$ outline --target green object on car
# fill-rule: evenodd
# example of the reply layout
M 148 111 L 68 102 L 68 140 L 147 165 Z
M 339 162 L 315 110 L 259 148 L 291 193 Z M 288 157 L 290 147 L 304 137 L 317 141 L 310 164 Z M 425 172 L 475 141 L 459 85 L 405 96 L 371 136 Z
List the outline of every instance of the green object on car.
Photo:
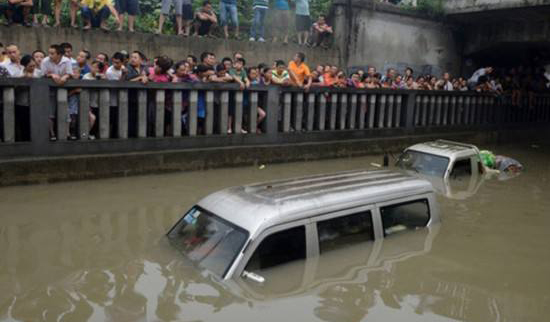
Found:
M 480 157 L 482 162 L 486 167 L 494 169 L 495 167 L 495 162 L 496 158 L 494 154 L 490 151 L 486 150 L 482 150 L 481 152 L 480 150 Z

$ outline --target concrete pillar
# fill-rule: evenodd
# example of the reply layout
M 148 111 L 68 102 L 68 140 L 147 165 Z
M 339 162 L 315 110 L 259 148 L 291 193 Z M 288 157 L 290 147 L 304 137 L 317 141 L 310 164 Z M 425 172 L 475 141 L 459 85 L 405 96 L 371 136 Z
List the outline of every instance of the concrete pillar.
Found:
M 351 102 L 350 109 L 348 115 L 348 121 L 349 129 L 355 129 L 356 127 L 357 106 L 357 94 L 352 94 L 351 97 Z
M 369 97 L 369 102 L 368 121 L 368 126 L 370 129 L 374 128 L 374 122 L 376 106 L 376 95 L 378 94 L 370 94 Z
M 118 92 L 118 131 L 118 138 L 127 139 L 128 135 L 128 89 L 120 89 Z
M 197 132 L 197 122 L 198 100 L 198 91 L 193 89 L 190 93 L 190 101 L 188 109 L 188 127 L 187 131 L 189 136 L 196 136 Z
M 227 135 L 228 127 L 228 112 L 229 96 L 229 92 L 224 90 L 221 94 L 220 101 L 221 101 L 218 120 L 219 120 L 218 129 L 219 133 L 222 135 Z
M 378 109 L 378 128 L 383 128 L 384 126 L 384 121 L 386 110 L 387 95 L 386 94 L 382 94 L 381 96 L 380 94 L 380 99 Z
M 301 131 L 302 127 L 303 107 L 303 93 L 295 93 L 295 102 L 293 110 L 294 128 L 297 132 Z
M 81 140 L 87 139 L 89 135 L 90 126 L 89 121 L 90 99 L 90 93 L 88 89 L 82 89 L 79 95 L 78 125 L 79 133 L 78 135 Z
M 155 137 L 163 137 L 164 135 L 164 124 L 165 102 L 165 91 L 163 90 L 156 90 L 155 109 Z
M 309 92 L 308 97 L 307 116 L 307 131 L 313 131 L 314 127 L 315 106 L 315 94 Z
M 172 122 L 172 136 L 175 137 L 181 137 L 182 131 L 182 91 L 180 90 L 174 90 L 173 93 L 173 99 Z
M 206 135 L 210 135 L 213 134 L 214 122 L 214 92 L 212 91 L 206 91 L 206 103 L 205 118 L 204 122 L 205 132 Z
M 249 120 L 249 133 L 256 133 L 257 127 L 257 118 L 258 112 L 257 114 L 258 104 L 258 92 L 250 92 L 250 99 Z
M 346 129 L 346 121 L 347 109 L 348 99 L 347 94 L 344 93 L 340 95 L 340 102 L 339 125 L 338 129 L 342 130 Z
M 3 90 L 3 132 L 4 142 L 15 142 L 15 96 L 13 87 L 4 87 Z
M 449 96 L 445 96 L 443 99 L 443 106 L 442 117 L 443 117 L 442 121 L 442 125 L 447 125 L 449 117 Z
M 422 96 L 417 94 L 415 99 L 414 110 L 414 125 L 416 126 L 420 125 L 421 120 Z
M 423 95 L 422 99 L 423 101 L 422 107 L 423 105 L 422 112 L 422 119 L 421 124 L 424 128 L 427 125 L 428 121 L 429 108 L 430 98 L 427 96 L 429 95 Z
M 242 127 L 243 111 L 243 91 L 237 91 L 235 94 L 235 110 L 233 118 L 233 127 L 234 125 L 233 133 L 237 134 L 241 134 Z
M 146 90 L 139 89 L 138 94 L 138 115 L 137 119 L 138 125 L 138 138 L 145 138 L 147 135 L 147 94 Z
M 334 93 L 331 96 L 330 116 L 329 119 L 329 129 L 331 130 L 335 130 L 336 128 L 336 117 L 338 105 L 338 94 Z
M 396 104 L 395 113 L 395 124 L 393 124 L 397 127 L 401 127 L 402 126 L 401 122 L 402 104 L 402 95 L 400 94 L 395 96 L 395 106 Z
M 393 95 L 388 95 L 387 108 L 387 114 L 386 123 L 386 127 L 389 128 L 393 127 L 394 121 L 394 108 L 395 108 L 394 104 L 395 96 Z
M 110 89 L 100 89 L 99 108 L 99 134 L 100 138 L 104 139 L 108 139 L 110 136 Z
M 457 98 L 456 96 L 452 96 L 449 100 L 449 111 L 450 115 L 449 122 L 451 125 L 455 125 L 456 123 L 456 114 L 457 110 L 456 106 L 457 102 Z
M 291 112 L 291 97 L 292 93 L 284 93 L 283 96 L 284 101 L 283 112 L 283 132 L 288 133 L 286 132 L 290 132 Z
M 365 127 L 365 118 L 367 111 L 367 95 L 365 94 L 361 94 L 360 97 L 359 115 L 359 119 L 358 121 L 359 125 L 359 129 L 364 129 Z
M 65 141 L 67 138 L 67 130 L 68 122 L 67 124 L 68 101 L 68 93 L 67 89 L 63 88 L 57 88 L 57 109 L 56 113 L 57 133 L 57 139 L 60 141 Z
M 435 95 L 431 95 L 430 98 L 429 110 L 428 119 L 428 125 L 432 125 L 435 124 L 436 108 L 436 97 Z
M 322 131 L 325 130 L 326 118 L 326 97 L 324 93 L 320 93 L 322 94 L 319 94 L 319 104 L 317 116 L 317 126 L 318 130 Z

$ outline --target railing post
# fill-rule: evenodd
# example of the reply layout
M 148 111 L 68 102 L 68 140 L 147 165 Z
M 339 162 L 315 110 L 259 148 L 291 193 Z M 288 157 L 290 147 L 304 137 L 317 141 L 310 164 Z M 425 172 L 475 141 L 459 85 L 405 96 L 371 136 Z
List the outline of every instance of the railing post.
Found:
M 416 91 L 411 91 L 406 94 L 405 103 L 406 104 L 405 109 L 405 125 L 404 125 L 406 129 L 413 129 L 415 126 L 415 119 L 418 119 L 419 106 L 417 106 L 420 102 L 420 97 L 418 96 Z M 415 112 L 416 109 L 416 114 Z
M 401 122 L 402 104 L 402 95 L 400 94 L 396 96 L 395 106 L 396 104 L 395 115 L 395 122 L 394 126 L 397 127 L 401 127 Z
M 227 135 L 228 131 L 228 112 L 229 96 L 229 92 L 227 91 L 222 91 L 220 99 L 221 103 L 220 105 L 218 130 L 221 135 Z
M 437 126 L 441 125 L 442 109 L 442 103 L 443 99 L 441 95 L 438 95 L 436 99 L 436 104 L 435 119 L 435 123 Z
M 78 126 L 79 132 L 78 137 L 82 140 L 87 139 L 89 135 L 90 127 L 89 121 L 90 105 L 90 93 L 88 89 L 82 89 L 79 95 L 79 102 L 78 119 L 79 117 Z
M 365 94 L 360 94 L 360 98 L 359 115 L 359 129 L 364 129 L 365 127 L 365 118 L 367 111 L 367 95 Z
M 382 94 L 380 98 L 379 106 L 378 121 L 378 128 L 383 128 L 384 126 L 384 121 L 386 110 L 387 95 L 386 94 Z
M 233 133 L 236 134 L 241 134 L 242 130 L 243 108 L 243 91 L 237 91 L 235 94 L 235 109 L 233 119 L 233 127 L 234 125 Z
M 333 93 L 331 96 L 330 116 L 329 121 L 329 129 L 331 130 L 335 130 L 336 128 L 336 118 L 338 103 L 338 95 L 337 93 Z
M 41 80 L 31 80 L 30 85 L 30 135 L 33 154 L 45 154 L 49 147 L 49 123 L 50 111 L 54 108 L 50 107 L 53 102 L 50 95 L 50 88 L 48 84 L 49 80 L 39 79 Z
M 174 90 L 173 93 L 173 97 L 172 120 L 172 136 L 175 137 L 181 137 L 182 131 L 181 132 L 182 118 L 182 91 L 180 90 Z
M 128 89 L 120 89 L 118 95 L 118 138 L 123 139 L 127 139 L 128 135 Z
M 319 96 L 319 106 L 317 115 L 318 129 L 318 130 L 322 131 L 325 130 L 326 118 L 326 98 L 325 93 L 320 93 Z
M 197 133 L 197 121 L 198 99 L 198 91 L 194 90 L 193 89 L 190 93 L 190 102 L 188 110 L 188 133 L 186 133 L 190 136 L 195 136 Z
M 356 127 L 357 107 L 357 94 L 352 94 L 351 97 L 351 106 L 348 115 L 348 123 L 349 129 L 355 129 Z
M 138 127 L 138 132 L 137 134 L 138 138 L 145 138 L 147 135 L 147 94 L 146 90 L 140 89 L 138 92 L 138 115 L 137 120 L 138 124 L 137 129 Z
M 266 133 L 272 137 L 272 141 L 276 139 L 278 132 L 278 117 L 280 105 L 280 87 L 276 86 L 269 86 L 267 94 L 267 102 L 265 124 Z M 223 93 L 222 95 L 222 102 L 223 100 Z
M 295 105 L 293 110 L 294 118 L 294 128 L 297 132 L 301 131 L 302 127 L 303 107 L 303 93 L 296 93 L 295 100 Z
M 346 127 L 346 123 L 347 105 L 348 101 L 347 98 L 347 94 L 343 93 L 340 97 L 340 107 L 339 124 L 339 128 L 340 130 L 344 130 Z
M 57 87 L 57 109 L 56 113 L 57 133 L 57 139 L 60 141 L 65 141 L 67 138 L 67 128 L 68 124 L 67 123 L 68 101 L 68 93 L 67 89 Z
M 249 93 L 250 97 L 250 101 L 249 99 L 250 104 L 249 115 L 249 133 L 256 133 L 257 129 L 258 101 L 258 92 L 251 92 Z
M 206 99 L 205 122 L 204 127 L 205 125 L 205 134 L 210 136 L 213 132 L 214 122 L 214 92 L 212 91 L 207 91 L 206 94 Z
M 288 93 L 288 92 L 283 94 L 284 98 L 282 99 L 284 100 L 283 113 L 282 118 L 283 116 L 283 132 L 289 132 L 290 130 L 291 114 L 291 97 L 292 93 Z
M 392 128 L 394 121 L 393 117 L 394 111 L 394 100 L 395 98 L 393 94 L 392 95 L 388 95 L 387 106 L 387 112 L 386 127 L 388 128 Z
M 164 135 L 164 121 L 165 103 L 166 94 L 165 96 L 165 90 L 156 89 L 155 110 L 155 137 L 163 137 Z
M 314 127 L 315 104 L 315 94 L 309 92 L 308 96 L 308 100 L 307 119 L 307 131 L 313 131 Z
M 15 142 L 15 98 L 14 87 L 5 87 L 3 90 L 3 123 L 4 121 L 3 132 L 4 142 Z
M 376 94 L 370 94 L 369 97 L 369 102 L 368 125 L 369 129 L 372 129 L 374 126 L 374 121 L 376 106 Z
M 99 116 L 99 130 L 100 138 L 103 139 L 109 138 L 110 126 L 110 89 L 100 89 Z

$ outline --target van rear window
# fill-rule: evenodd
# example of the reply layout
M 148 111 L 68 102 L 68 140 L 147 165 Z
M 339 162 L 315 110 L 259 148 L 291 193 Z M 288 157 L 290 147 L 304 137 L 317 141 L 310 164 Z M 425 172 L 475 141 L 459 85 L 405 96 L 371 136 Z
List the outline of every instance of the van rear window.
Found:
M 403 230 L 413 229 L 426 226 L 430 219 L 429 203 L 427 199 L 421 199 L 413 201 L 385 206 L 380 208 L 382 223 L 385 236 L 393 234 Z
M 374 236 L 371 212 L 369 211 L 365 211 L 360 213 L 328 219 L 317 223 L 320 253 L 340 248 L 367 241 L 374 240 Z

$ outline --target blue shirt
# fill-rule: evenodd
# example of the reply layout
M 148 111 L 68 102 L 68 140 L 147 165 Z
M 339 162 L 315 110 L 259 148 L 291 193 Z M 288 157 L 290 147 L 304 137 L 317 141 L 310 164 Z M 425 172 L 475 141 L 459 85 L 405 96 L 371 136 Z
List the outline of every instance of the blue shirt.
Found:
M 298 15 L 304 16 L 308 16 L 310 15 L 309 8 L 309 0 L 296 0 L 296 7 L 295 14 Z
M 275 9 L 282 10 L 290 10 L 290 8 L 287 0 L 276 0 L 274 6 Z

